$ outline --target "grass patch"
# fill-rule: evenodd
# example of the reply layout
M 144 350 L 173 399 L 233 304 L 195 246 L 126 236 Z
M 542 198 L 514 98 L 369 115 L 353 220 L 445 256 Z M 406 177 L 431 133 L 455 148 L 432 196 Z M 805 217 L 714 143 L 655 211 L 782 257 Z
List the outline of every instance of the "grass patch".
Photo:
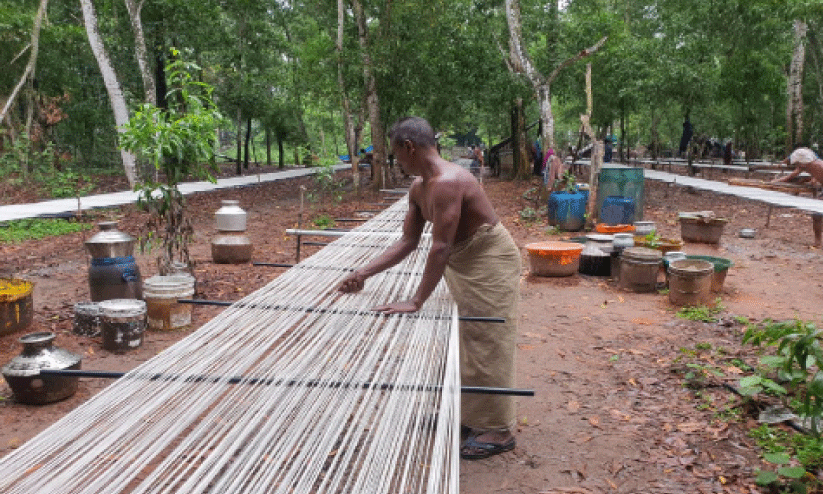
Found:
M 91 229 L 94 225 L 83 223 L 58 219 L 35 219 L 24 219 L 11 221 L 0 224 L 0 243 L 15 243 L 23 241 L 67 234 Z

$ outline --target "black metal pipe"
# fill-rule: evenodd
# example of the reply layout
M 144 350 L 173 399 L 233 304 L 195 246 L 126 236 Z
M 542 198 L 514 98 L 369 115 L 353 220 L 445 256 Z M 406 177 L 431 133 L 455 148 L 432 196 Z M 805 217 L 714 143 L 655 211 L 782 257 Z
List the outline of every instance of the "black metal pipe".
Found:
M 224 382 L 230 384 L 249 384 L 282 385 L 286 386 L 303 385 L 310 387 L 319 387 L 342 388 L 358 387 L 364 389 L 372 388 L 382 390 L 406 390 L 425 391 L 441 389 L 441 385 L 374 383 L 370 382 L 356 383 L 310 379 L 305 380 L 293 379 L 288 380 L 273 378 L 237 377 L 223 378 L 215 376 L 194 375 L 190 376 L 155 373 L 135 374 L 128 377 L 153 381 L 164 380 L 194 382 Z M 124 377 L 128 373 L 122 372 L 82 370 L 40 369 L 40 374 L 44 376 L 56 376 L 84 378 L 102 378 L 115 379 Z M 534 396 L 534 390 L 527 389 L 469 386 L 461 386 L 461 393 L 521 396 Z
M 308 312 L 327 313 L 327 312 L 345 315 L 372 315 L 376 316 L 383 315 L 387 315 L 380 312 L 361 312 L 350 310 L 336 311 L 331 309 L 327 309 L 300 307 L 294 307 L 283 305 L 238 305 L 238 308 L 245 308 L 275 310 L 288 310 Z M 198 305 L 231 306 L 234 302 L 210 300 L 198 299 L 178 299 L 176 303 L 181 303 Z M 505 323 L 507 319 L 500 317 L 470 316 L 458 316 L 458 320 L 462 321 L 471 322 Z M 412 313 L 405 314 L 410 317 L 425 317 L 423 315 Z M 448 319 L 449 317 L 441 317 L 439 316 L 435 319 Z
M 284 263 L 280 263 L 260 262 L 253 262 L 252 265 L 255 266 L 279 267 L 284 268 L 289 268 L 294 267 L 294 264 Z
M 307 241 L 305 241 L 301 244 L 308 246 L 326 246 L 330 244 L 327 242 Z

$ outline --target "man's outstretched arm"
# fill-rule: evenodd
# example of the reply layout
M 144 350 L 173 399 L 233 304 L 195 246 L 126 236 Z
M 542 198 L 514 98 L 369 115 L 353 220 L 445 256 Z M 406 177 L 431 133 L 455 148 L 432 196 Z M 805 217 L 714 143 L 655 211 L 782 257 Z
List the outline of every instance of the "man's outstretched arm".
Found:
M 461 189 L 455 184 L 451 183 L 437 184 L 437 189 L 432 191 L 434 201 L 433 214 L 432 244 L 427 259 L 420 283 L 413 297 L 407 301 L 397 302 L 377 307 L 374 310 L 390 314 L 396 313 L 413 312 L 419 310 L 437 286 L 444 273 L 452 247 L 454 244 L 461 213 L 462 199 Z
M 363 289 L 366 279 L 397 264 L 417 248 L 425 222 L 417 206 L 411 203 L 403 224 L 403 233 L 401 238 L 380 255 L 365 266 L 357 269 L 340 283 L 338 290 L 345 293 L 357 292 Z

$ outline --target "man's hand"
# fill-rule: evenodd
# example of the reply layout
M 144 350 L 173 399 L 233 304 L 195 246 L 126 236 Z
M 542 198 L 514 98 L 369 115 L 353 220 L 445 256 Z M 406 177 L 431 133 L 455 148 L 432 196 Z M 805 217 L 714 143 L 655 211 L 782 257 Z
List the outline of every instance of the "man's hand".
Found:
M 344 279 L 340 284 L 337 289 L 339 291 L 345 293 L 350 293 L 362 291 L 366 277 L 356 270 Z
M 397 302 L 372 308 L 372 310 L 388 314 L 408 313 L 417 312 L 421 307 L 412 301 L 405 301 L 403 302 Z

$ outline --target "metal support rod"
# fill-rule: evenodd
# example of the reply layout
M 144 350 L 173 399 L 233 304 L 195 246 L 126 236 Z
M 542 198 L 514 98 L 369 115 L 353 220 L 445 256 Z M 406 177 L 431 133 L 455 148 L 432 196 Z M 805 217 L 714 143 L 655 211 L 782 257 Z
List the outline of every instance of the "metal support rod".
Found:
M 260 262 L 253 262 L 252 265 L 255 266 L 279 267 L 284 268 L 289 268 L 294 267 L 294 264 L 284 263 L 280 263 Z
M 326 242 L 306 241 L 301 243 L 304 245 L 309 246 L 325 246 L 330 245 L 328 244 L 330 243 Z
M 442 389 L 441 385 L 411 384 L 396 384 L 367 382 L 359 383 L 349 383 L 337 381 L 328 381 L 313 379 L 289 379 L 246 377 L 237 376 L 226 378 L 217 376 L 199 375 L 190 376 L 158 373 L 134 374 L 128 377 L 155 381 L 162 380 L 191 382 L 195 383 L 204 382 L 235 384 L 249 384 L 282 385 L 286 386 L 303 385 L 310 387 L 353 388 L 388 390 L 429 391 Z M 115 379 L 124 377 L 127 373 L 123 372 L 79 370 L 40 369 L 40 375 L 85 378 L 102 378 Z M 461 393 L 521 396 L 534 396 L 534 390 L 528 389 L 470 386 L 461 386 Z
M 375 311 L 361 312 L 349 310 L 336 311 L 332 309 L 326 309 L 306 307 L 293 307 L 285 305 L 237 305 L 238 308 L 266 309 L 267 310 L 286 310 L 299 311 L 313 313 L 328 313 L 344 315 L 386 315 Z M 191 304 L 196 305 L 231 306 L 236 302 L 199 299 L 177 299 L 177 303 Z M 469 322 L 478 322 L 505 323 L 507 319 L 500 317 L 468 316 L 459 316 L 457 320 Z M 411 317 L 425 317 L 416 313 L 406 313 L 405 315 Z M 437 319 L 448 319 L 451 317 L 446 316 L 444 317 L 434 317 Z

